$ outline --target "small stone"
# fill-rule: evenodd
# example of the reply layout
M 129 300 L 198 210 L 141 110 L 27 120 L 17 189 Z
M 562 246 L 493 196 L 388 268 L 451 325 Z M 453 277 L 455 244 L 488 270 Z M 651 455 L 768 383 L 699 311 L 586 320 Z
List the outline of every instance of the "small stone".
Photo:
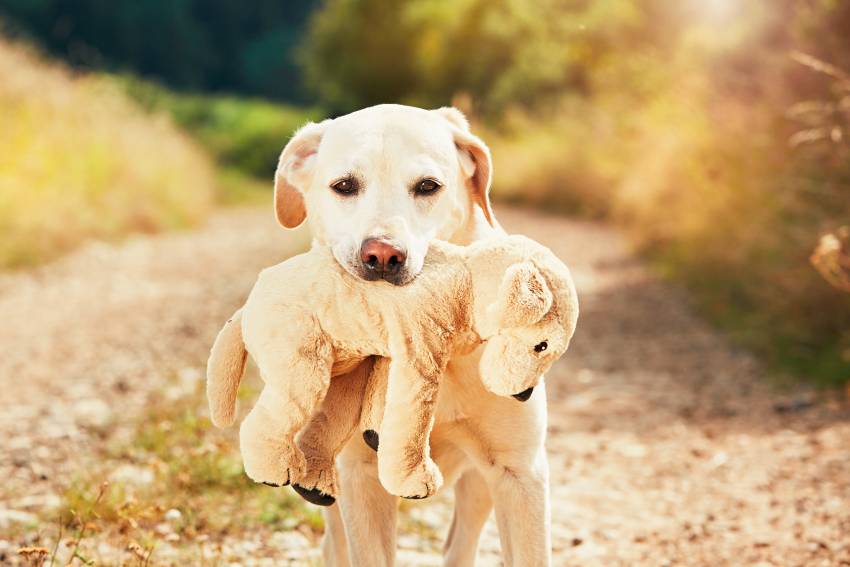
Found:
M 109 476 L 110 481 L 122 484 L 148 485 L 154 482 L 154 472 L 150 469 L 129 464 L 125 464 L 116 468 Z
M 0 528 L 7 529 L 13 524 L 36 524 L 38 519 L 34 514 L 17 510 L 9 509 L 0 509 Z
M 73 405 L 73 414 L 80 425 L 91 427 L 102 427 L 108 424 L 112 416 L 112 412 L 110 407 L 105 401 L 96 398 L 79 400 Z

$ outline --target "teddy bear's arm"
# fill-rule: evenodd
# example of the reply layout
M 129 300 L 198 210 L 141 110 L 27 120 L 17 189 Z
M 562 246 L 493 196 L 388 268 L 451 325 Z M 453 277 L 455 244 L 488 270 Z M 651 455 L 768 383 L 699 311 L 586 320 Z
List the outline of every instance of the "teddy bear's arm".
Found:
M 380 432 L 385 407 L 387 384 L 391 359 L 379 356 L 375 361 L 371 372 L 368 378 L 364 394 L 360 419 L 360 429 L 364 432 L 370 431 L 376 434 Z M 373 449 L 377 450 L 377 446 L 371 445 L 376 439 L 369 442 Z
M 371 356 L 349 373 L 333 378 L 326 395 L 321 405 L 298 436 L 297 444 L 304 454 L 307 466 L 306 474 L 298 484 L 308 490 L 318 489 L 321 494 L 335 497 L 337 493 L 336 478 L 334 463 L 336 457 L 357 427 L 361 416 L 361 407 L 372 370 L 374 360 Z
M 304 455 L 296 445 L 296 435 L 308 421 L 325 396 L 329 384 L 333 358 L 333 350 L 330 340 L 312 314 L 280 308 L 273 312 L 266 312 L 264 318 L 248 318 L 249 324 L 244 335 L 250 351 L 256 362 L 265 385 L 256 404 L 240 427 L 240 445 L 246 472 L 255 481 L 279 485 L 298 481 L 305 469 Z
M 429 438 L 433 423 L 440 378 L 445 366 L 440 355 L 410 356 L 399 356 L 394 353 L 390 362 L 388 385 L 382 423 L 380 429 L 380 442 L 378 450 L 379 479 L 386 490 L 393 494 L 407 498 L 425 498 L 435 493 L 442 483 L 440 471 L 430 457 Z

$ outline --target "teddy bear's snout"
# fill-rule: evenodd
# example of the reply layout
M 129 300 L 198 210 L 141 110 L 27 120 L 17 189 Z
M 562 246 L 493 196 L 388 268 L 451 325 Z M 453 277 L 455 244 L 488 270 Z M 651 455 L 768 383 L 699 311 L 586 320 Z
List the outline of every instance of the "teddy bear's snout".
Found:
M 524 402 L 528 400 L 531 396 L 535 387 L 531 387 L 519 393 L 513 395 L 512 397 L 520 401 L 520 402 Z
M 361 243 L 360 257 L 365 273 L 372 275 L 376 279 L 384 279 L 393 283 L 402 270 L 407 258 L 406 252 L 399 246 L 388 240 L 377 238 L 368 238 Z

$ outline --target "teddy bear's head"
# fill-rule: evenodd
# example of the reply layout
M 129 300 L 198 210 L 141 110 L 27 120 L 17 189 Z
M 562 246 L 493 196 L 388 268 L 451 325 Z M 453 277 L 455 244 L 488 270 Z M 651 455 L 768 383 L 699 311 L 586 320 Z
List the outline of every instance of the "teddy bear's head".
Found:
M 578 313 L 578 303 L 573 283 L 567 267 L 547 248 L 527 238 L 511 236 L 501 243 L 475 253 L 483 261 L 479 266 L 481 273 L 474 271 L 473 283 L 475 292 L 474 314 L 476 330 L 485 342 L 479 364 L 482 379 L 486 388 L 497 395 L 513 396 L 524 401 L 552 364 L 566 351 L 575 329 Z

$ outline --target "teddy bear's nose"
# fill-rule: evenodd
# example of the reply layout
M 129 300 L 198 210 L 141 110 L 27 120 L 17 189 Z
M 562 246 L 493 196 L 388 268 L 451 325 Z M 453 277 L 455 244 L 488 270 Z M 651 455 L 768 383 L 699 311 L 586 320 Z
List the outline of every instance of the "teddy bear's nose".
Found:
M 361 260 L 365 268 L 383 277 L 397 274 L 403 266 L 406 260 L 406 256 L 405 252 L 388 241 L 376 238 L 371 238 L 363 241 L 361 245 L 360 254 Z
M 526 401 L 531 397 L 534 387 L 531 387 L 517 394 L 514 394 L 512 397 L 522 402 Z

